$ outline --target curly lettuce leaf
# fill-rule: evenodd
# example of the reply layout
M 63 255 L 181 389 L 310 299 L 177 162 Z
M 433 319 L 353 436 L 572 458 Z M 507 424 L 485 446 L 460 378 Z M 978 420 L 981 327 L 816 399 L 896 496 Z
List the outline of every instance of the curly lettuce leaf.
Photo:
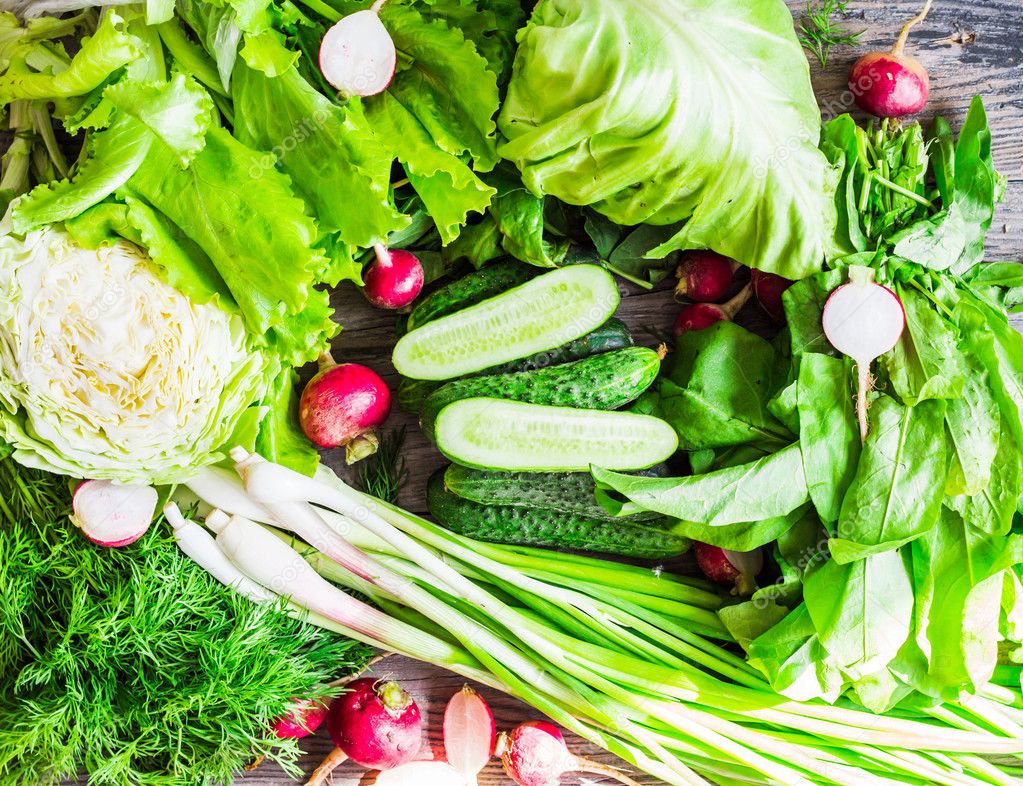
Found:
M 835 220 L 833 170 L 818 148 L 820 116 L 810 85 L 808 66 L 794 34 L 791 14 L 780 0 L 751 3 L 740 0 L 655 0 L 639 5 L 628 0 L 587 3 L 577 0 L 541 0 L 523 33 L 498 127 L 508 140 L 499 151 L 518 165 L 529 189 L 577 205 L 589 205 L 621 225 L 685 223 L 678 233 L 650 254 L 661 257 L 675 249 L 710 248 L 749 264 L 796 280 L 819 269 Z
M 242 143 L 271 152 L 260 156 L 244 179 L 257 181 L 276 173 L 277 165 L 291 177 L 294 187 L 310 206 L 324 232 L 338 232 L 345 243 L 362 246 L 386 241 L 388 234 L 404 227 L 408 220 L 393 207 L 389 193 L 391 156 L 374 134 L 359 102 L 355 100 L 340 108 L 318 92 L 293 68 L 274 78 L 240 64 L 235 70 L 233 93 L 235 104 L 235 134 Z
M 256 336 L 268 335 L 282 359 L 294 366 L 315 358 L 340 327 L 329 319 L 330 310 L 312 284 L 326 263 L 316 246 L 319 234 L 316 224 L 306 215 L 303 202 L 295 196 L 288 178 L 273 168 L 262 171 L 263 156 L 232 138 L 224 129 L 214 128 L 208 132 L 205 146 L 186 170 L 180 167 L 175 152 L 156 140 L 142 165 L 120 193 L 143 201 L 156 210 L 209 257 L 243 315 L 250 333 Z
M 37 99 L 50 100 L 84 95 L 99 86 L 114 72 L 140 57 L 143 49 L 142 42 L 126 30 L 125 18 L 110 10 L 105 14 L 94 35 L 83 40 L 81 48 L 66 69 L 55 73 L 8 70 L 0 76 L 0 108 L 17 99 Z

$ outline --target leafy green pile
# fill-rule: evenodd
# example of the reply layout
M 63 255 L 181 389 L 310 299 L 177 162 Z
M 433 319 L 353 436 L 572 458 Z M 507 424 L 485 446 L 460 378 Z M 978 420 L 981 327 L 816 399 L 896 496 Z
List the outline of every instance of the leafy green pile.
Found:
M 508 141 L 499 151 L 520 168 L 524 182 L 535 194 L 550 194 L 572 205 L 589 205 L 620 225 L 670 225 L 674 228 L 650 254 L 659 258 L 676 249 L 710 248 L 753 266 L 795 279 L 815 272 L 828 246 L 833 217 L 831 169 L 819 150 L 820 117 L 810 84 L 808 66 L 794 32 L 792 16 L 783 2 L 650 0 L 639 7 L 629 0 L 591 2 L 540 2 L 522 33 L 506 100 L 502 103 L 499 126 Z
M 256 605 L 227 589 L 182 554 L 160 525 L 129 549 L 106 549 L 89 544 L 67 521 L 71 495 L 64 479 L 19 467 L 10 458 L 0 460 L 0 730 L 0 784 L 55 783 L 86 772 L 94 784 L 182 786 L 228 782 L 257 757 L 264 754 L 296 772 L 292 764 L 300 752 L 294 742 L 275 739 L 269 723 L 287 710 L 293 697 L 330 696 L 326 683 L 362 666 L 370 656 L 367 648 L 289 617 L 280 608 Z
M 989 133 L 982 103 L 975 99 L 956 145 L 946 123 L 938 119 L 925 139 L 918 125 L 861 130 L 846 116 L 826 127 L 823 148 L 843 172 L 839 190 L 840 240 L 849 253 L 832 260 L 827 270 L 795 284 L 784 296 L 789 326 L 772 344 L 730 323 L 684 336 L 654 398 L 645 402 L 675 425 L 696 474 L 682 479 L 646 479 L 595 471 L 598 480 L 630 501 L 607 504 L 625 511 L 637 506 L 679 517 L 689 536 L 727 548 L 750 549 L 777 539 L 778 583 L 760 589 L 751 600 L 722 611 L 722 618 L 775 689 L 790 697 L 836 699 L 845 692 L 875 711 L 993 691 L 992 679 L 1019 688 L 1023 609 L 1023 530 L 1019 513 L 1023 480 L 1023 338 L 1010 326 L 1004 309 L 1022 279 L 1019 266 L 978 264 L 1002 182 L 992 166 Z M 850 360 L 838 356 L 821 332 L 822 303 L 844 279 L 849 264 L 868 264 L 903 303 L 908 325 L 897 347 L 876 364 L 868 439 L 861 445 L 852 404 L 856 373 Z

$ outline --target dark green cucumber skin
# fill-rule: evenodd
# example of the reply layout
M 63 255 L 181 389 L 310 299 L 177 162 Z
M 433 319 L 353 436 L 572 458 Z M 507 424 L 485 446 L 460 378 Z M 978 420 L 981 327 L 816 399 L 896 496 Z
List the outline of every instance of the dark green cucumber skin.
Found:
M 460 498 L 445 488 L 443 469 L 431 476 L 427 486 L 427 507 L 432 516 L 446 529 L 473 539 L 504 544 L 577 550 L 638 559 L 663 560 L 681 555 L 689 548 L 686 540 L 668 531 L 645 525 L 603 521 L 549 509 L 510 506 L 484 505 Z
M 611 318 L 597 330 L 554 349 L 538 353 L 523 359 L 496 366 L 466 377 L 468 379 L 484 376 L 537 370 L 632 346 L 632 338 L 628 327 L 619 319 Z M 446 383 L 403 378 L 399 385 L 397 399 L 400 407 L 409 412 L 420 413 L 427 398 Z
M 409 332 L 427 323 L 498 295 L 531 279 L 539 272 L 536 268 L 516 260 L 505 260 L 490 265 L 468 274 L 436 290 L 421 300 L 409 315 L 405 329 Z
M 634 400 L 653 383 L 659 372 L 660 360 L 656 352 L 647 348 L 629 347 L 538 370 L 467 378 L 449 382 L 428 397 L 423 407 L 420 420 L 422 429 L 428 438 L 434 439 L 435 421 L 441 410 L 453 402 L 467 398 L 492 397 L 543 405 L 602 410 L 614 410 Z
M 587 473 L 537 473 L 478 470 L 451 464 L 445 472 L 444 481 L 446 487 L 451 493 L 478 504 L 544 508 L 608 522 L 646 522 L 649 527 L 666 518 L 654 512 L 645 512 L 623 517 L 616 517 L 604 510 L 596 500 L 594 479 Z

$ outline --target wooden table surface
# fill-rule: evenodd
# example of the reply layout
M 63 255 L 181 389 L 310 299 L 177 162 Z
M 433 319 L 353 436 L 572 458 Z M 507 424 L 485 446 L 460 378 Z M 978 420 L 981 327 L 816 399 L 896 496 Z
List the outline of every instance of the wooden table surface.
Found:
M 1023 260 L 1023 0 L 937 0 L 929 18 L 913 32 L 909 47 L 931 74 L 932 92 L 925 119 L 938 112 L 958 127 L 974 93 L 984 95 L 993 132 L 995 164 L 1010 179 L 1005 201 L 999 210 L 987 242 L 989 260 Z M 844 84 L 849 67 L 858 55 L 875 48 L 890 48 L 902 22 L 917 12 L 918 1 L 882 2 L 878 0 L 854 0 L 848 4 L 848 27 L 866 30 L 856 51 L 842 46 L 833 50 L 826 73 L 812 62 L 814 84 L 825 120 L 855 108 Z M 397 380 L 388 358 L 394 339 L 392 315 L 371 309 L 350 286 L 336 294 L 337 317 L 345 328 L 336 343 L 336 357 L 367 364 L 381 372 L 392 386 Z M 416 696 L 430 723 L 430 745 L 439 750 L 438 721 L 447 700 L 462 685 L 462 679 L 436 668 L 400 658 L 391 658 L 378 665 L 373 674 L 398 679 Z M 423 513 L 425 479 L 440 464 L 439 455 L 422 437 L 412 417 L 396 411 L 388 426 L 408 426 L 407 454 L 411 475 L 399 501 L 408 509 Z M 675 314 L 670 289 L 647 293 L 625 288 L 621 315 L 640 335 L 644 326 L 667 330 Z M 491 703 L 501 729 L 538 715 L 519 703 L 483 689 Z M 243 776 L 246 786 L 272 786 L 291 782 L 276 766 L 265 765 Z M 309 740 L 303 767 L 310 773 L 332 747 L 324 734 Z M 350 763 L 335 771 L 334 786 L 348 786 L 373 780 Z M 484 786 L 511 783 L 494 763 L 479 781 Z M 614 761 L 591 747 L 573 739 L 573 751 L 610 762 Z M 797 18 L 805 8 L 804 0 L 791 0 L 788 4 Z M 324 460 L 341 470 L 341 456 L 327 454 Z M 749 307 L 746 319 L 756 319 L 755 307 Z M 654 779 L 636 778 L 645 783 L 660 783 Z

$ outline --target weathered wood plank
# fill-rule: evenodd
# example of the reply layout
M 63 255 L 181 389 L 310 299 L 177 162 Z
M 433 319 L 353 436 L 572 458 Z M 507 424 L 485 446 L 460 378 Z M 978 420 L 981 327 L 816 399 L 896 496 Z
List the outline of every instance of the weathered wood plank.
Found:
M 958 126 L 973 94 L 984 94 L 993 130 L 993 150 L 1000 170 L 1010 178 L 1005 204 L 1001 206 L 988 241 L 989 259 L 1023 259 L 1023 36 L 1023 8 L 1018 0 L 938 0 L 929 18 L 914 31 L 910 46 L 932 76 L 932 98 L 925 118 L 940 112 Z M 849 28 L 865 30 L 860 49 L 840 48 L 833 50 L 827 71 L 812 63 L 814 83 L 825 119 L 855 109 L 844 85 L 848 69 L 858 55 L 871 48 L 889 48 L 903 21 L 918 11 L 919 0 L 855 0 L 849 3 Z M 335 296 L 339 319 L 346 327 L 336 344 L 337 357 L 374 366 L 392 385 L 396 378 L 388 356 L 394 340 L 392 315 L 370 309 L 350 287 Z M 430 721 L 430 745 L 439 752 L 438 719 L 448 698 L 459 688 L 463 680 L 434 667 L 395 657 L 380 665 L 375 674 L 400 679 L 418 698 Z M 396 412 L 389 425 L 408 425 L 407 456 L 412 475 L 400 498 L 401 504 L 414 511 L 423 511 L 423 489 L 427 475 L 441 463 L 437 453 L 420 434 L 411 416 Z M 648 326 L 664 331 L 675 314 L 670 291 L 639 294 L 629 290 L 621 314 L 637 332 Z M 515 701 L 483 689 L 494 708 L 501 729 L 538 715 Z M 241 779 L 251 786 L 272 786 L 289 781 L 276 767 L 264 766 Z M 308 743 L 309 754 L 302 763 L 310 773 L 331 747 L 323 734 Z M 334 784 L 348 786 L 367 781 L 358 768 L 348 764 L 336 772 Z M 480 781 L 483 786 L 510 783 L 494 764 Z M 586 756 L 601 757 L 593 747 L 573 741 L 573 749 Z M 788 2 L 797 18 L 805 7 L 803 0 Z M 325 456 L 326 462 L 341 470 L 337 453 Z M 755 306 L 744 315 L 756 319 Z

